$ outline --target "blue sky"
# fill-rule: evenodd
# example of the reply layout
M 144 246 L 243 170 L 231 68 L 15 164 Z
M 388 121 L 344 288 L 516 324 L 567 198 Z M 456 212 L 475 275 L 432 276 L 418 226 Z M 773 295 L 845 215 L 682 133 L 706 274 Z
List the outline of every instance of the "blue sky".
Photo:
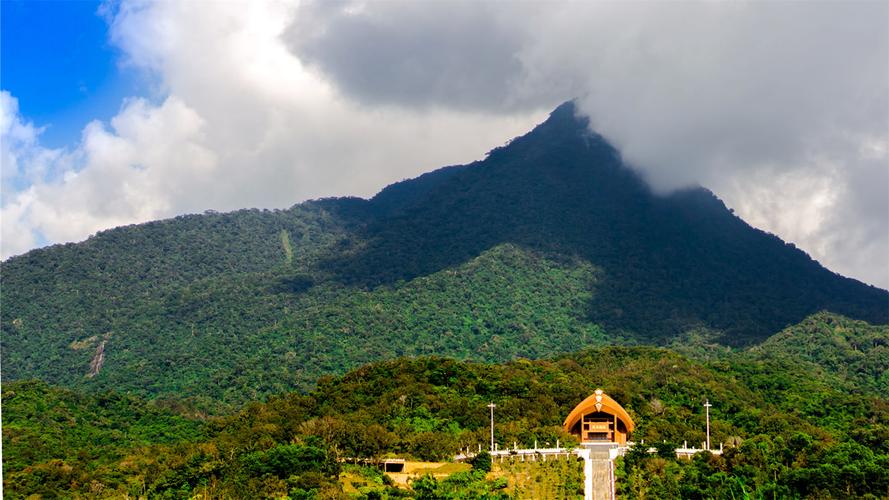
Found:
M 124 98 L 139 94 L 140 86 L 137 71 L 120 67 L 121 53 L 108 42 L 108 24 L 98 13 L 101 1 L 63 1 L 3 0 L 0 9 L 0 52 L 0 86 L 18 99 L 20 114 L 45 130 L 41 135 L 42 145 L 50 147 L 63 147 L 77 142 L 84 126 L 93 119 L 108 120 L 117 113 Z

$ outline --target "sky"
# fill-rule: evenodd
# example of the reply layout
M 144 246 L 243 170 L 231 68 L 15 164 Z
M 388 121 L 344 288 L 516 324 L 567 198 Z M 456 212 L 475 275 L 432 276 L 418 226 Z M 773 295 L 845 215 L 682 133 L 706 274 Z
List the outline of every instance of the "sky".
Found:
M 0 53 L 0 77 L 3 89 L 15 95 L 19 102 L 19 112 L 33 122 L 42 124 L 45 128 L 40 138 L 44 147 L 63 147 L 77 141 L 84 126 L 93 119 L 108 120 L 116 114 L 124 98 L 141 92 L 138 76 L 132 72 L 118 70 L 119 51 L 108 42 L 108 25 L 102 16 L 96 15 L 101 3 L 90 1 L 57 1 L 49 2 L 14 0 L 4 0 L 1 8 Z
M 485 152 L 530 129 L 560 103 L 574 97 L 592 124 L 659 193 L 697 184 L 711 189 L 746 221 L 795 244 L 833 271 L 885 288 L 889 287 L 889 2 L 586 2 L 367 2 L 363 1 L 155 2 L 136 0 L 51 2 L 4 0 L 0 5 L 0 174 L 0 252 L 4 259 L 47 244 L 82 240 L 102 229 L 189 213 L 250 207 L 283 208 L 310 198 L 340 195 L 371 196 L 387 184 L 443 166 L 483 159 Z

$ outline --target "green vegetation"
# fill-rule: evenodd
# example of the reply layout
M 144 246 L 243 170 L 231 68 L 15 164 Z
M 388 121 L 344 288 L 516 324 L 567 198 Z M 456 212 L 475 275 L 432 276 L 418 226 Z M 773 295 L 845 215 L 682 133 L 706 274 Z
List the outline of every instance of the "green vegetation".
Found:
M 426 500 L 465 499 L 499 499 L 506 500 L 510 498 L 506 491 L 508 483 L 504 478 L 491 481 L 487 480 L 485 471 L 472 471 L 455 473 L 439 481 L 429 474 L 411 482 L 411 488 L 415 494 L 416 498 Z
M 636 450 L 618 460 L 617 473 L 618 494 L 630 498 L 883 498 L 889 493 L 889 458 L 884 447 L 875 451 L 856 442 L 830 443 L 821 441 L 806 432 L 799 432 L 788 435 L 770 436 L 766 434 L 758 435 L 727 451 L 721 456 L 704 452 L 690 459 L 677 459 L 673 456 L 655 456 Z
M 285 255 L 285 263 L 289 265 L 293 263 L 293 252 L 290 240 L 290 236 L 288 231 L 286 229 L 282 229 L 280 233 L 281 242 Z
M 761 358 L 778 360 L 786 364 L 795 363 L 805 363 L 810 369 L 826 376 L 836 375 L 839 383 L 846 387 L 875 391 L 885 398 L 889 398 L 889 325 L 872 325 L 833 314 L 821 313 L 809 317 L 799 324 L 791 326 L 751 349 L 752 353 Z
M 349 497 L 385 499 L 389 498 L 410 497 L 408 492 L 395 486 L 392 479 L 378 468 L 373 466 L 364 466 L 345 464 L 339 479 L 343 487 L 342 495 Z
M 116 389 L 130 390 L 145 395 L 173 395 L 179 399 L 193 397 L 194 406 L 216 412 L 232 406 L 220 406 L 218 401 L 242 403 L 295 388 L 310 389 L 319 375 L 343 372 L 368 362 L 401 356 L 440 353 L 483 361 L 500 361 L 517 357 L 539 358 L 555 353 L 576 350 L 579 345 L 600 345 L 606 342 L 602 330 L 576 315 L 590 295 L 596 271 L 588 265 L 544 256 L 507 245 L 493 249 L 453 270 L 370 291 L 345 289 L 331 285 L 319 285 L 302 294 L 278 293 L 268 303 L 261 293 L 262 283 L 248 278 L 235 284 L 212 281 L 167 299 L 166 305 L 147 312 L 145 320 L 131 327 L 127 335 L 112 332 L 105 348 L 107 360 L 99 376 L 87 380 L 84 376 L 101 337 L 82 337 L 66 343 L 61 354 L 73 364 L 61 362 L 45 366 L 54 376 L 44 378 L 53 383 L 66 383 L 95 390 Z M 212 330 L 215 322 L 246 322 L 249 314 L 267 318 L 272 324 L 254 331 Z M 156 326 L 165 324 L 176 333 L 158 335 Z M 12 326 L 20 336 L 30 331 L 25 325 Z M 28 351 L 25 363 L 42 361 Z M 10 367 L 13 378 L 25 370 Z M 182 314 L 180 321 L 168 321 L 169 316 Z M 232 303 L 232 309 L 223 309 L 219 302 Z M 36 339 L 22 336 L 28 346 Z M 272 304 L 282 311 L 271 311 Z
M 6 496 L 21 491 L 50 496 L 69 490 L 98 493 L 132 483 L 122 469 L 122 463 L 133 449 L 158 445 L 182 445 L 202 440 L 206 437 L 203 424 L 177 415 L 157 403 L 147 403 L 137 398 L 110 392 L 96 395 L 83 395 L 64 389 L 54 388 L 37 381 L 4 383 L 2 391 L 3 425 L 3 467 Z
M 512 498 L 531 499 L 582 499 L 584 490 L 583 462 L 572 456 L 567 458 L 551 459 L 546 461 L 522 462 L 518 460 L 509 460 L 496 464 L 494 474 L 496 478 L 507 479 L 507 485 L 505 490 Z
M 481 364 L 434 357 L 407 358 L 367 365 L 342 377 L 323 377 L 310 394 L 289 393 L 248 405 L 235 415 L 194 423 L 131 396 L 101 413 L 99 396 L 78 396 L 34 382 L 3 385 L 5 494 L 16 499 L 35 492 L 50 495 L 179 497 L 190 495 L 257 497 L 332 498 L 342 496 L 404 495 L 431 498 L 497 497 L 556 488 L 568 495 L 577 488 L 575 472 L 561 471 L 557 462 L 532 472 L 519 464 L 495 463 L 489 476 L 481 459 L 473 471 L 451 475 L 448 479 L 424 478 L 407 491 L 342 465 L 341 459 L 374 461 L 392 455 L 421 460 L 446 460 L 460 449 L 487 442 L 489 401 L 497 403 L 495 437 L 499 443 L 571 442 L 559 425 L 571 408 L 599 386 L 623 405 L 638 424 L 634 440 L 659 444 L 660 454 L 632 453 L 618 464 L 619 485 L 624 496 L 654 498 L 677 496 L 693 498 L 770 495 L 807 497 L 884 496 L 889 492 L 889 403 L 883 398 L 846 392 L 805 365 L 780 366 L 777 361 L 752 360 L 746 355 L 705 363 L 691 360 L 666 349 L 603 347 L 541 361 L 519 360 L 504 364 Z M 705 439 L 702 402 L 705 397 L 712 401 L 713 442 L 734 445 L 721 457 L 700 456 L 691 461 L 674 458 L 668 450 L 684 441 L 697 444 Z M 84 430 L 65 418 L 36 419 L 22 408 L 43 408 L 36 401 L 57 399 L 65 394 L 75 415 L 97 415 L 103 426 L 97 431 Z M 36 442 L 43 436 L 57 436 L 56 443 L 31 456 L 18 443 Z M 365 481 L 346 493 L 340 474 L 363 475 Z M 101 439 L 118 429 L 128 438 L 105 448 Z M 157 421 L 165 422 L 166 433 L 145 431 Z M 149 407 L 151 418 L 138 416 Z
M 39 378 L 53 384 L 96 391 L 123 390 L 149 397 L 191 398 L 192 407 L 215 413 L 231 411 L 246 402 L 293 389 L 308 390 L 320 375 L 341 374 L 364 363 L 406 355 L 434 354 L 500 363 L 517 357 L 540 358 L 602 344 L 666 344 L 705 330 L 718 345 L 749 346 L 822 309 L 875 323 L 889 323 L 889 293 L 831 273 L 791 245 L 747 225 L 702 188 L 656 197 L 601 137 L 590 133 L 568 103 L 533 131 L 471 165 L 446 168 L 388 187 L 371 200 L 351 198 L 310 201 L 285 210 L 254 210 L 186 216 L 102 232 L 84 242 L 36 250 L 2 263 L 3 307 L 0 316 L 3 380 Z M 101 346 L 105 361 L 96 377 L 85 377 Z M 861 367 L 874 376 L 883 364 Z

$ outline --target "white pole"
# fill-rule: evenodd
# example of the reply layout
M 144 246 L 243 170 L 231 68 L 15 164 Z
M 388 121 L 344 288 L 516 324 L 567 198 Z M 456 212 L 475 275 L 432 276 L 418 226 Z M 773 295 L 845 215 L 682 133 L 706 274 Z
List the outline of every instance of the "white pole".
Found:
M 493 402 L 486 406 L 490 409 L 490 439 L 491 443 L 490 448 L 491 452 L 495 452 L 494 433 L 494 409 L 496 406 Z
M 704 405 L 706 412 L 706 448 L 709 452 L 710 448 L 710 426 L 709 409 L 713 404 L 710 404 L 708 398 Z

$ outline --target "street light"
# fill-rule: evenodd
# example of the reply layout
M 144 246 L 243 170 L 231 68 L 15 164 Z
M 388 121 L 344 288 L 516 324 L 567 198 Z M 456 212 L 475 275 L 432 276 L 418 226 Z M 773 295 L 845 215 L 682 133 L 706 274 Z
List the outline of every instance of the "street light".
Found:
M 713 405 L 710 404 L 708 398 L 705 402 L 704 406 L 706 410 L 706 449 L 709 451 L 711 447 L 710 434 L 710 425 L 709 408 Z
M 492 402 L 486 406 L 490 409 L 490 450 L 493 454 L 495 445 L 494 442 L 494 408 L 497 406 Z

